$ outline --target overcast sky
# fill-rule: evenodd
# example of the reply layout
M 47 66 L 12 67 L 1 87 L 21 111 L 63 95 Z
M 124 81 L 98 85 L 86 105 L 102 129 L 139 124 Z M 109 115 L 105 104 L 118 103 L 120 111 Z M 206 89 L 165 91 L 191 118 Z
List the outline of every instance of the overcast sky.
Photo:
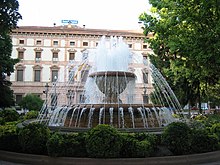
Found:
M 149 11 L 149 7 L 148 0 L 18 0 L 20 5 L 19 10 L 20 14 L 22 15 L 23 19 L 18 22 L 18 26 L 53 26 L 53 22 L 57 25 L 62 25 L 61 20 L 77 20 L 79 26 L 85 25 L 88 28 L 118 29 L 125 29 L 134 30 L 139 28 L 138 22 L 138 18 L 141 13 Z

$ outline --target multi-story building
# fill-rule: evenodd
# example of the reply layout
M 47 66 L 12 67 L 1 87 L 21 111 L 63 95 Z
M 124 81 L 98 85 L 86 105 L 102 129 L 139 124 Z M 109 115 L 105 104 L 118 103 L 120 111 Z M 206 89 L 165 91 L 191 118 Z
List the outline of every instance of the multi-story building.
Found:
M 128 44 L 129 50 L 135 54 L 144 56 L 145 61 L 150 50 L 148 46 L 144 41 L 145 37 L 141 30 L 133 31 L 115 30 L 93 29 L 88 29 L 84 27 L 80 27 L 71 25 L 65 26 L 44 27 L 34 26 L 23 26 L 16 29 L 11 34 L 13 45 L 12 58 L 19 58 L 20 62 L 15 65 L 15 72 L 10 76 L 10 80 L 12 83 L 12 88 L 14 91 L 15 99 L 17 103 L 28 93 L 32 93 L 37 95 L 43 99 L 47 98 L 43 92 L 45 90 L 45 86 L 49 85 L 49 89 L 52 86 L 57 77 L 61 83 L 68 80 L 68 72 L 66 72 L 66 67 L 70 64 L 79 64 L 83 59 L 87 58 L 88 52 L 92 52 L 96 47 L 102 36 L 109 38 L 112 36 L 119 36 L 123 37 L 123 41 Z M 138 85 L 138 89 L 142 95 L 146 94 L 146 86 L 145 84 L 149 82 L 147 74 L 143 74 L 143 76 L 137 79 Z M 137 67 L 134 63 L 134 68 Z M 80 95 L 75 98 L 80 97 Z

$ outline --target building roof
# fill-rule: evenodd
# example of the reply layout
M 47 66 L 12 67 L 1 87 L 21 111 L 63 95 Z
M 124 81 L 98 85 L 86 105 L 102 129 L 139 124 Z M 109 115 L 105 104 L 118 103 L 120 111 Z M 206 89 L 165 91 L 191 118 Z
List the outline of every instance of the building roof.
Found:
M 17 33 L 38 34 L 48 34 L 71 35 L 84 35 L 107 36 L 115 36 L 132 37 L 145 38 L 145 37 L 142 30 L 117 30 L 99 29 L 89 29 L 84 27 L 80 27 L 75 25 L 67 25 L 65 26 L 56 26 L 52 27 L 40 26 L 21 26 L 16 29 L 13 30 L 12 33 Z

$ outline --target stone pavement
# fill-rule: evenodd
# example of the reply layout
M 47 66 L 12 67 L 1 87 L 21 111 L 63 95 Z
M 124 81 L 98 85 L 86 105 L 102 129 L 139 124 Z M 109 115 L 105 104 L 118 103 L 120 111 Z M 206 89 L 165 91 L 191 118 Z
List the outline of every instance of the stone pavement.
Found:
M 14 163 L 0 160 L 0 165 L 24 165 L 26 164 Z

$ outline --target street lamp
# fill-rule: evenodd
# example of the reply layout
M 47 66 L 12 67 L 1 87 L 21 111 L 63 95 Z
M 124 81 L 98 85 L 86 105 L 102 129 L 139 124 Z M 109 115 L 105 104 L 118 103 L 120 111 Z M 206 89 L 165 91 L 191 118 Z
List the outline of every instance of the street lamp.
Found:
M 66 96 L 67 94 L 68 105 L 71 105 L 72 103 L 72 99 L 74 96 L 73 90 L 68 90 Z
M 42 92 L 46 94 L 46 102 L 45 100 L 47 106 L 47 99 L 49 87 L 48 83 L 46 83 L 45 86 L 45 90 Z
M 54 110 L 56 108 L 57 104 L 57 99 L 56 88 L 57 76 L 54 76 Z
M 44 89 L 43 93 L 46 94 L 46 98 L 45 103 L 46 107 L 45 108 L 46 113 L 45 113 L 47 117 L 48 109 L 47 111 L 48 106 L 48 102 L 47 104 L 48 100 L 47 96 L 48 97 L 49 86 L 47 82 L 45 85 L 45 91 Z

